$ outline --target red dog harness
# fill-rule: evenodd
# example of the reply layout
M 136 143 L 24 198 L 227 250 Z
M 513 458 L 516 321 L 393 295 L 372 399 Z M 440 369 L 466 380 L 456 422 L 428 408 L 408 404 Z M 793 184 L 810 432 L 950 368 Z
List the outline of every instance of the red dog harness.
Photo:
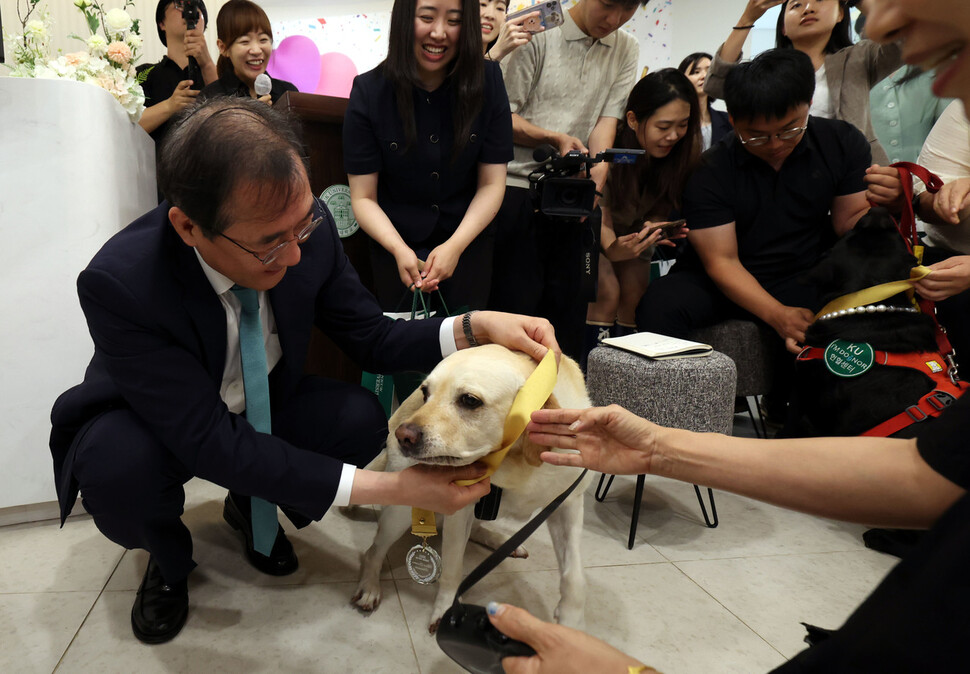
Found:
M 910 368 L 928 376 L 934 381 L 934 388 L 905 410 L 860 435 L 864 436 L 887 437 L 908 426 L 940 415 L 944 409 L 956 401 L 966 391 L 966 384 L 951 377 L 948 372 L 947 361 L 939 352 L 921 352 L 895 353 L 876 350 L 874 354 L 874 364 L 896 367 Z M 797 357 L 797 361 L 824 360 L 826 349 L 819 347 L 805 347 Z

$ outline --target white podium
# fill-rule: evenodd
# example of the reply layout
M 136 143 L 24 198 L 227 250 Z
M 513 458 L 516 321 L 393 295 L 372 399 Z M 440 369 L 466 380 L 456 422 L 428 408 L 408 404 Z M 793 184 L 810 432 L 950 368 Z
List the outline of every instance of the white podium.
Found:
M 122 107 L 104 90 L 81 82 L 0 77 L 0 304 L 3 327 L 0 344 L 0 524 L 56 516 L 56 509 L 47 505 L 56 499 L 49 443 L 51 405 L 61 392 L 80 382 L 94 349 L 76 295 L 76 278 L 107 238 L 156 205 L 154 142 L 138 125 L 132 124 Z

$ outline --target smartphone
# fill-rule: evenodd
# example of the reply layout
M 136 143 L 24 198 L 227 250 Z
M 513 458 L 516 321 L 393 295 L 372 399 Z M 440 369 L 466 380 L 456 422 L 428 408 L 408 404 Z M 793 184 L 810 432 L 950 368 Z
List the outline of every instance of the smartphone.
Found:
M 657 225 L 650 228 L 647 235 L 649 235 L 658 230 L 673 230 L 683 226 L 687 223 L 685 219 L 681 219 Z M 668 233 L 665 232 L 662 238 L 666 238 Z
M 524 9 L 506 15 L 506 22 L 510 21 L 523 16 L 538 12 L 537 16 L 531 18 L 522 24 L 524 29 L 529 32 L 534 33 L 561 26 L 564 21 L 560 0 L 544 0 Z

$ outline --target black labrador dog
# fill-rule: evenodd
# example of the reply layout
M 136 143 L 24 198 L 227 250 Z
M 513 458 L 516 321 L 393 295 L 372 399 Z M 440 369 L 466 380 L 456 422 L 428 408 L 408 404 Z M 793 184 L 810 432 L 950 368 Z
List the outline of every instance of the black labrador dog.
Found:
M 798 361 L 788 419 L 778 437 L 852 436 L 861 434 L 903 411 L 935 387 L 930 377 L 914 369 L 874 364 L 860 375 L 849 377 L 838 376 L 828 369 L 823 359 Z M 917 261 L 908 251 L 889 213 L 883 208 L 872 208 L 832 249 L 827 257 L 809 273 L 807 280 L 816 284 L 823 305 L 840 296 L 876 285 L 908 278 Z M 835 340 L 868 344 L 873 350 L 890 352 L 937 351 L 934 323 L 930 317 L 916 311 L 904 292 L 876 304 L 871 312 L 858 310 L 842 315 L 820 317 L 806 331 L 806 345 L 824 349 Z M 897 437 L 913 437 L 926 424 L 918 422 L 893 435 Z

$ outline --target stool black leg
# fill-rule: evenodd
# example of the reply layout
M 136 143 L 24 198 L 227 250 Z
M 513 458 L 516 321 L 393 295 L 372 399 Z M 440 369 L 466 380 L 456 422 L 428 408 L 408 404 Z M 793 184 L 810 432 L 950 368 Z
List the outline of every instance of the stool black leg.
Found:
M 603 488 L 603 482 L 606 478 L 608 474 L 601 474 L 601 475 L 594 497 L 599 502 L 603 502 L 605 499 L 614 479 L 615 475 L 610 475 L 609 480 L 606 484 L 605 488 Z
M 757 438 L 768 438 L 766 423 L 757 404 L 757 396 L 746 396 L 745 399 L 748 410 L 749 417 L 751 419 Z M 753 398 L 754 404 L 751 403 Z
M 707 489 L 713 521 L 708 517 L 708 513 L 703 500 L 699 486 L 695 484 L 694 488 L 707 528 L 716 528 L 718 525 L 718 518 L 712 490 L 711 487 Z
M 628 549 L 632 549 L 634 545 L 636 531 L 638 524 L 639 513 L 645 480 L 645 475 L 642 474 L 637 476 L 637 481 L 632 516 L 629 540 L 628 543 Z

